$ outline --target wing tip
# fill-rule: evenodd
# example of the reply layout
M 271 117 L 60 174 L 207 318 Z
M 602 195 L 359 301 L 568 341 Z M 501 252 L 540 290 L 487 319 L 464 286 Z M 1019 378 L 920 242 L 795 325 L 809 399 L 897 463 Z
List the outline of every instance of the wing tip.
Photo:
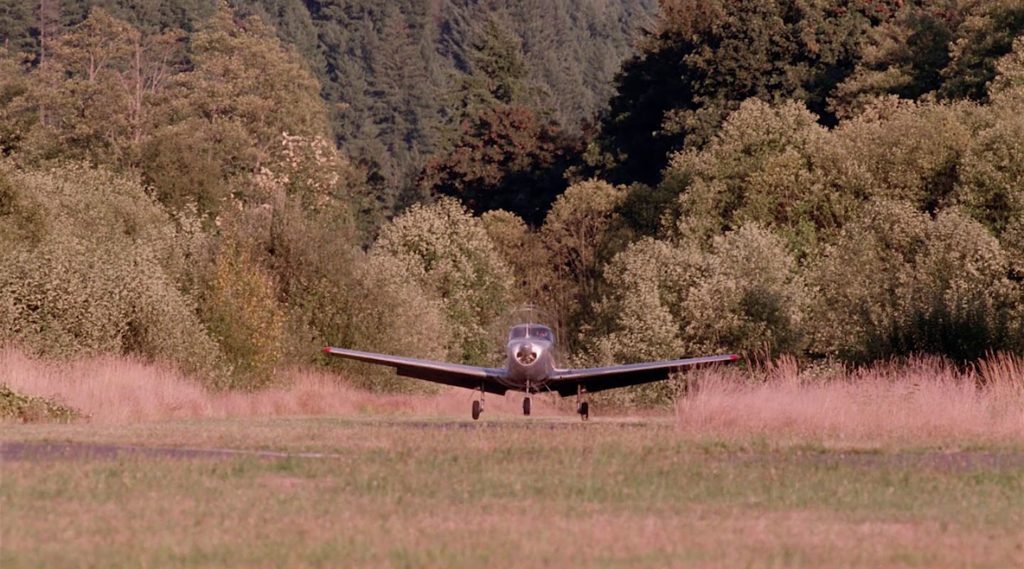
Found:
M 323 352 L 329 354 L 331 353 L 331 348 L 330 346 L 326 346 L 323 348 Z
M 730 354 L 729 356 L 729 360 L 731 361 L 735 361 L 740 359 L 740 355 L 736 354 Z

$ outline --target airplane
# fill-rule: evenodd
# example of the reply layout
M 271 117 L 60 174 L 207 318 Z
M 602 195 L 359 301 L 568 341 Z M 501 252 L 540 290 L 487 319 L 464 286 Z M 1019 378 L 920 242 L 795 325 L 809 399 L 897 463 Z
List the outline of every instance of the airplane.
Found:
M 547 390 L 565 397 L 575 394 L 577 398 L 577 412 L 585 422 L 589 416 L 588 393 L 667 379 L 670 373 L 690 366 L 738 360 L 740 356 L 731 354 L 591 368 L 571 369 L 560 369 L 555 365 L 554 351 L 555 339 L 550 327 L 538 324 L 518 324 L 511 327 L 506 346 L 507 362 L 505 368 L 493 368 L 451 363 L 325 346 L 324 352 L 331 355 L 395 368 L 398 375 L 480 391 L 480 397 L 472 402 L 472 419 L 478 420 L 483 409 L 485 393 L 503 395 L 510 390 L 524 392 L 523 415 L 531 415 L 531 395 Z

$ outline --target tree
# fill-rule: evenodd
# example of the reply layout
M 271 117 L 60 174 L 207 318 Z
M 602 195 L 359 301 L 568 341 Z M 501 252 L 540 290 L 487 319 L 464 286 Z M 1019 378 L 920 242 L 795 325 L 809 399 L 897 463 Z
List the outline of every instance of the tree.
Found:
M 441 300 L 450 335 L 449 356 L 459 361 L 480 364 L 497 364 L 489 329 L 509 307 L 512 300 L 511 276 L 508 268 L 501 260 L 478 219 L 473 217 L 455 200 L 447 198 L 426 206 L 415 205 L 383 229 L 370 254 L 394 257 L 404 267 L 407 277 L 416 281 L 435 298 Z
M 866 203 L 855 220 L 845 227 L 840 238 L 809 271 L 808 282 L 817 293 L 810 314 L 813 352 L 835 355 L 857 362 L 868 362 L 888 357 L 918 353 L 941 353 L 963 362 L 982 357 L 986 350 L 1019 347 L 1019 323 L 1014 323 L 1013 306 L 1019 297 L 1019 290 L 1007 278 L 1007 260 L 997 241 L 979 224 L 954 210 L 941 213 L 933 219 L 906 203 L 877 200 Z
M 242 191 L 255 189 L 250 185 L 236 181 L 247 179 L 276 160 L 283 134 L 312 137 L 326 135 L 328 129 L 318 85 L 293 50 L 287 49 L 257 17 L 236 21 L 226 3 L 220 2 L 218 12 L 191 37 L 189 52 L 192 70 L 174 75 L 159 113 L 160 125 L 143 145 L 142 173 L 167 203 L 177 206 L 190 200 L 199 202 L 205 213 L 217 212 L 230 190 L 238 191 L 237 197 L 262 198 Z
M 792 98 L 804 102 L 823 124 L 835 125 L 835 116 L 829 112 L 826 98 L 836 85 L 852 71 L 854 59 L 865 30 L 889 18 L 901 0 L 881 0 L 877 2 L 845 1 L 836 6 L 811 0 L 787 0 L 776 2 L 754 0 L 699 2 L 695 0 L 665 0 L 656 29 L 646 35 L 640 54 L 626 62 L 616 80 L 617 91 L 603 120 L 596 145 L 589 153 L 591 164 L 615 182 L 656 183 L 670 153 L 688 147 L 697 148 L 710 140 L 723 119 L 743 101 L 753 97 L 770 103 Z
M 3 51 L 0 55 L 0 156 L 6 156 L 19 149 L 25 135 L 37 119 L 38 114 L 28 102 L 25 97 L 30 91 L 30 82 L 28 76 L 15 59 L 9 52 Z
M 957 30 L 957 37 L 950 47 L 950 62 L 942 72 L 944 82 L 938 92 L 940 96 L 950 99 L 967 98 L 973 100 L 987 100 L 987 86 L 996 75 L 996 61 L 1011 51 L 1014 40 L 1024 32 L 1024 6 L 1014 0 L 990 0 L 968 4 L 963 21 Z
M 60 169 L 24 170 L 0 162 L 0 279 L 0 343 L 16 342 L 33 352 L 52 357 L 72 357 L 104 353 L 117 353 L 172 363 L 208 381 L 217 379 L 222 362 L 220 352 L 196 314 L 196 299 L 181 284 L 181 247 L 187 240 L 164 210 L 148 196 L 143 186 L 127 178 L 71 162 Z
M 691 240 L 707 248 L 715 236 L 751 223 L 770 229 L 786 239 L 791 251 L 801 260 L 815 251 L 819 234 L 831 230 L 841 223 L 844 209 L 843 197 L 823 182 L 822 172 L 832 167 L 823 161 L 819 164 L 816 155 L 828 146 L 829 133 L 817 123 L 815 115 L 798 102 L 770 105 L 757 99 L 749 99 L 730 115 L 712 141 L 701 150 L 686 150 L 673 156 L 661 186 L 663 193 L 677 196 L 676 204 L 663 217 L 668 235 L 684 240 Z
M 40 119 L 28 150 L 37 155 L 50 156 L 57 154 L 87 159 L 97 164 L 124 164 L 130 152 L 133 138 L 130 117 L 122 110 L 129 108 L 132 97 L 124 80 L 132 58 L 132 45 L 139 42 L 139 32 L 126 22 L 113 17 L 97 7 L 86 20 L 50 42 L 46 58 L 42 59 L 34 81 L 32 97 L 40 110 Z
M 621 220 L 618 210 L 628 194 L 624 187 L 612 185 L 599 180 L 589 180 L 573 184 L 555 201 L 540 230 L 540 237 L 550 254 L 550 263 L 556 269 L 550 285 L 553 308 L 558 311 L 558 327 L 563 330 L 574 331 L 587 320 L 598 298 L 601 268 L 623 244 L 618 240 Z
M 906 2 L 899 6 L 893 18 L 868 31 L 867 40 L 863 44 L 854 71 L 839 84 L 830 98 L 831 107 L 839 116 L 849 117 L 859 113 L 875 97 L 892 94 L 900 98 L 915 100 L 940 88 L 943 82 L 942 71 L 949 64 L 950 56 L 948 46 L 955 38 L 963 16 L 958 0 L 927 0 Z
M 503 209 L 516 214 L 533 226 L 540 225 L 553 201 L 565 188 L 565 175 L 573 161 L 576 143 L 554 124 L 541 122 L 527 107 L 511 106 L 486 110 L 473 120 L 464 122 L 462 134 L 451 151 L 428 161 L 417 182 L 426 192 L 456 197 L 477 214 L 493 210 Z

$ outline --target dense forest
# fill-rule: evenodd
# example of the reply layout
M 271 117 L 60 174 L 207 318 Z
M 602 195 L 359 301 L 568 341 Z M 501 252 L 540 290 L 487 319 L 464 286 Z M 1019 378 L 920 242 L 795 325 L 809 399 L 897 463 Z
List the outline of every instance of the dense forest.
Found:
M 0 4 L 0 341 L 50 358 L 112 352 L 174 363 L 215 387 L 254 389 L 273 381 L 280 366 L 322 364 L 317 347 L 328 344 L 476 363 L 497 363 L 495 348 L 512 308 L 530 300 L 546 308 L 577 365 L 736 350 L 855 365 L 927 352 L 965 365 L 993 351 L 1024 352 L 1024 34 L 1024 5 L 1017 0 L 661 0 L 469 1 L 265 0 L 157 2 L 41 0 Z M 393 377 L 362 370 L 367 384 L 384 390 L 408 387 Z

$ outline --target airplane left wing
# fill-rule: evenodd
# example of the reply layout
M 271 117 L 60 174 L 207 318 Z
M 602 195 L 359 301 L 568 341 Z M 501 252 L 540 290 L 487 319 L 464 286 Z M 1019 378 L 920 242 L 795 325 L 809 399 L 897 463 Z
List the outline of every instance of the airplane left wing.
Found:
M 559 370 L 552 375 L 547 385 L 552 391 L 556 391 L 563 397 L 577 394 L 578 386 L 582 386 L 586 392 L 592 392 L 667 379 L 671 373 L 687 367 L 718 362 L 736 361 L 741 357 L 734 354 L 726 355 L 699 357 L 665 361 L 640 363 L 594 368 Z
M 500 381 L 506 376 L 506 369 L 488 368 L 368 352 L 332 347 L 324 347 L 324 353 L 374 364 L 389 366 L 395 368 L 398 375 L 449 385 L 473 389 L 483 389 L 489 393 L 504 395 L 508 388 Z

